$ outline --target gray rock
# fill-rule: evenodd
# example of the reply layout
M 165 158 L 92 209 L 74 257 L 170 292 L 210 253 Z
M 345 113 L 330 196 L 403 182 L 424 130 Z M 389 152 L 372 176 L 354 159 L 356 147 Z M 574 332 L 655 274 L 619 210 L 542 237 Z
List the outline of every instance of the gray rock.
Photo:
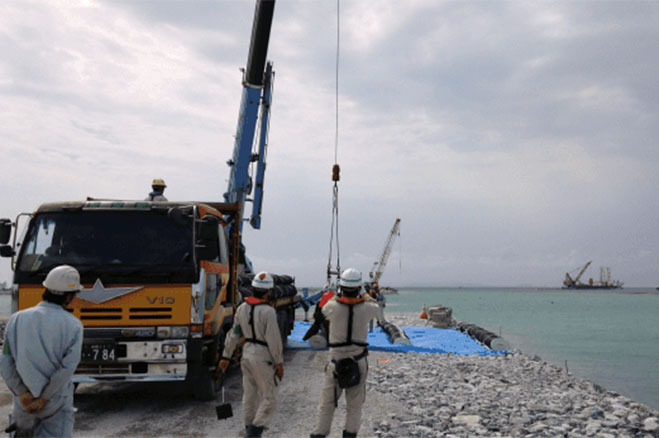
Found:
M 617 429 L 618 428 L 622 425 L 620 422 L 620 421 L 609 420 L 606 420 L 602 421 L 602 426 L 613 429 Z
M 534 434 L 538 434 L 547 429 L 548 427 L 547 425 L 541 422 L 532 425 L 528 430 L 530 433 Z
M 533 419 L 529 416 L 520 416 L 522 417 L 513 418 L 512 417 L 511 422 L 513 425 L 520 426 L 526 425 L 532 423 Z
M 659 430 L 659 419 L 656 417 L 647 417 L 643 422 L 643 430 L 650 432 L 654 432 Z
M 586 408 L 582 411 L 580 415 L 584 418 L 599 418 L 603 417 L 603 411 L 597 407 L 593 406 Z
M 415 433 L 423 435 L 430 434 L 432 431 L 433 430 L 429 427 L 422 425 L 416 425 L 413 430 L 414 430 Z

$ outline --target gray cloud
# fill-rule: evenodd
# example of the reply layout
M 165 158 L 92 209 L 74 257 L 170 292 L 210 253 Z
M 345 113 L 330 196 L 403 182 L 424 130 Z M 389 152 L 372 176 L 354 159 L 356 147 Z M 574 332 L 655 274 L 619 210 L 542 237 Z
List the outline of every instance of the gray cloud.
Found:
M 614 276 L 632 285 L 656 285 L 659 237 L 656 229 L 659 116 L 656 84 L 659 5 L 653 2 L 409 2 L 342 2 L 341 28 L 339 160 L 343 169 L 340 187 L 342 265 L 369 271 L 395 218 L 402 217 L 402 234 L 384 278 L 394 284 L 560 285 L 565 272 L 593 259 L 593 266 L 611 265 Z M 240 97 L 240 68 L 245 65 L 253 14 L 252 1 L 90 2 L 9 2 L 0 7 L 0 100 L 0 171 L 3 175 L 3 217 L 34 209 L 40 202 L 81 198 L 85 196 L 143 198 L 154 175 L 167 179 L 169 199 L 219 199 L 225 190 Z M 276 78 L 262 231 L 246 230 L 245 240 L 258 268 L 292 272 L 302 284 L 322 284 L 326 272 L 331 204 L 331 167 L 334 157 L 334 91 L 336 23 L 335 3 L 279 0 L 276 7 L 269 57 L 275 61 Z M 0 281 L 10 275 L 2 263 Z

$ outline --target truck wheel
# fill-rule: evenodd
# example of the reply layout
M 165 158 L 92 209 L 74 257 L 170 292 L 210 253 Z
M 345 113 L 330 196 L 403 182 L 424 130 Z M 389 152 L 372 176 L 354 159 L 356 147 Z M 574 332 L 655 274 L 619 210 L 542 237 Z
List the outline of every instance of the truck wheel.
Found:
M 216 383 L 215 377 L 214 373 L 207 369 L 206 367 L 202 367 L 200 374 L 192 383 L 193 387 L 192 388 L 195 399 L 202 401 L 207 401 L 214 400 L 220 388 L 220 385 Z
M 207 362 L 203 361 L 199 366 L 197 375 L 191 379 L 192 391 L 195 399 L 202 401 L 207 401 L 214 400 L 218 392 L 221 388 L 221 384 L 216 382 L 215 371 L 219 363 L 220 355 L 222 351 L 223 347 L 224 331 L 222 331 L 217 336 L 215 343 L 211 345 L 206 354 L 213 358 L 212 365 L 206 365 Z
M 288 312 L 285 310 L 281 310 L 277 312 L 277 321 L 282 341 L 282 345 L 285 349 L 287 343 L 288 333 L 289 335 L 288 326 L 289 328 L 288 317 Z

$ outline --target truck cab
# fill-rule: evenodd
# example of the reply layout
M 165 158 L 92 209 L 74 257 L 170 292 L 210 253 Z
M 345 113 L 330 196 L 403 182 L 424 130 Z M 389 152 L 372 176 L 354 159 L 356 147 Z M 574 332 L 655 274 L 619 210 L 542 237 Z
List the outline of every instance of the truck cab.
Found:
M 37 305 L 44 289 L 41 283 L 52 268 L 65 264 L 78 268 L 84 288 L 66 309 L 83 322 L 84 336 L 81 362 L 73 378 L 75 382 L 120 381 L 189 381 L 196 396 L 201 399 L 213 398 L 216 389 L 213 372 L 217 363 L 226 332 L 230 329 L 238 299 L 236 280 L 245 267 L 243 255 L 241 263 L 239 227 L 234 226 L 240 211 L 235 204 L 153 202 L 143 201 L 87 200 L 88 201 L 44 204 L 31 215 L 23 239 L 8 250 L 5 245 L 4 255 L 14 255 L 14 290 L 12 296 L 12 312 Z

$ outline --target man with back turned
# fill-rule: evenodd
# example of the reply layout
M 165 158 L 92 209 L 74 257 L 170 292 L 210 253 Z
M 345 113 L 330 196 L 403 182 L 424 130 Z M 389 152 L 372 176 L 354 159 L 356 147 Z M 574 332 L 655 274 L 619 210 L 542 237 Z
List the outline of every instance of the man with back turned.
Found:
M 366 301 L 359 295 L 362 280 L 361 273 L 355 269 L 349 268 L 343 272 L 339 281 L 340 296 L 331 299 L 322 308 L 322 313 L 329 322 L 329 362 L 326 366 L 323 385 L 317 411 L 316 427 L 310 437 L 315 438 L 327 437 L 330 432 L 333 415 L 339 399 L 344 391 L 346 395 L 346 418 L 343 434 L 344 438 L 356 437 L 361 423 L 361 413 L 366 393 L 366 380 L 368 367 L 366 358 L 368 351 L 366 341 L 369 321 L 377 317 L 378 307 L 376 303 Z
M 278 386 L 284 374 L 283 365 L 283 346 L 275 310 L 268 302 L 268 295 L 274 287 L 273 277 L 264 271 L 255 276 L 252 282 L 253 296 L 248 298 L 237 308 L 233 327 L 226 337 L 224 350 L 218 367 L 223 373 L 228 368 L 229 362 L 240 339 L 244 338 L 246 342 L 243 348 L 241 363 L 241 369 L 243 376 L 243 413 L 246 437 L 261 437 L 276 409 Z
M 58 437 L 71 437 L 74 424 L 73 391 L 72 377 L 81 357 L 83 327 L 80 321 L 64 309 L 82 288 L 78 271 L 71 266 L 63 265 L 50 270 L 43 284 L 45 288 L 42 302 L 35 306 L 13 314 L 7 324 L 0 366 L 0 370 L 7 385 L 14 395 L 13 420 L 15 424 L 17 436 Z

